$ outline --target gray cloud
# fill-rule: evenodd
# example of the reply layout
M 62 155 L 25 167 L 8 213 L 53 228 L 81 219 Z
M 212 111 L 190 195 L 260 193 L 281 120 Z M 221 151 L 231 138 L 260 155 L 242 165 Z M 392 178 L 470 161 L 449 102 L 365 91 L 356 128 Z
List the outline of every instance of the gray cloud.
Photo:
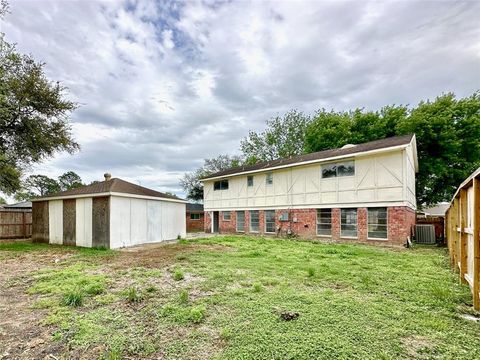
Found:
M 340 109 L 359 107 L 375 109 L 387 104 L 414 104 L 448 91 L 465 96 L 480 88 L 480 33 L 477 21 L 480 5 L 476 2 L 278 2 L 220 2 L 212 4 L 201 2 L 164 2 L 26 1 L 21 0 L 10 3 L 12 12 L 0 26 L 8 41 L 16 42 L 20 51 L 33 54 L 39 61 L 45 61 L 48 76 L 69 86 L 69 97 L 82 105 L 72 116 L 73 130 L 83 150 L 72 156 L 63 153 L 31 170 L 56 177 L 67 170 L 75 170 L 87 181 L 101 178 L 104 171 L 164 191 L 180 192 L 178 181 L 184 172 L 193 170 L 205 158 L 238 151 L 239 141 L 251 130 L 262 130 L 265 120 L 293 108 L 309 113 L 321 107 Z

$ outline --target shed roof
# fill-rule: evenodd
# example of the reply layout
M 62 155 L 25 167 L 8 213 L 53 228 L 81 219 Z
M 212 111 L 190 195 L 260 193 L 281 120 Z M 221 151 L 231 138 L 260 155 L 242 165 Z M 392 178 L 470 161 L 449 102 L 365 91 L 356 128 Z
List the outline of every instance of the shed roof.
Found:
M 176 196 L 160 192 L 135 184 L 126 181 L 118 178 L 112 178 L 112 179 L 95 183 L 77 188 L 64 191 L 46 196 L 33 199 L 33 201 L 42 200 L 46 200 L 54 198 L 58 198 L 82 196 L 107 193 L 108 194 L 115 193 L 135 195 L 167 199 L 184 201 Z
M 32 204 L 31 201 L 22 201 L 24 202 L 20 202 L 8 205 L 5 205 L 2 207 L 7 208 L 32 208 Z
M 424 208 L 422 212 L 426 214 L 426 215 L 435 216 L 444 216 L 450 205 L 449 203 L 440 203 L 433 206 L 428 207 Z
M 235 167 L 212 174 L 201 180 L 205 180 L 237 174 L 269 169 L 287 165 L 294 165 L 319 160 L 324 160 L 336 157 L 358 154 L 364 152 L 399 146 L 409 144 L 414 137 L 414 134 L 391 137 L 364 143 L 351 146 L 347 146 L 340 148 L 332 149 L 286 158 L 279 159 L 271 161 L 263 162 L 252 165 Z
M 203 212 L 204 210 L 204 206 L 203 204 L 193 203 L 187 203 L 186 206 L 186 210 L 189 212 Z

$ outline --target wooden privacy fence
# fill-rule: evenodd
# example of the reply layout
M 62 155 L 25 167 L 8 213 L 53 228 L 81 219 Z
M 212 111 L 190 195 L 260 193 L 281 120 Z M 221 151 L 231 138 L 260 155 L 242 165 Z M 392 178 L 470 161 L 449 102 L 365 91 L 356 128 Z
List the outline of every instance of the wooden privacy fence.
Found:
M 446 232 L 449 252 L 452 267 L 459 271 L 461 281 L 469 284 L 473 295 L 474 308 L 480 311 L 480 207 L 480 168 L 461 184 L 452 200 L 445 219 L 446 223 Z
M 31 237 L 32 231 L 32 211 L 5 210 L 0 210 L 0 239 L 26 238 Z

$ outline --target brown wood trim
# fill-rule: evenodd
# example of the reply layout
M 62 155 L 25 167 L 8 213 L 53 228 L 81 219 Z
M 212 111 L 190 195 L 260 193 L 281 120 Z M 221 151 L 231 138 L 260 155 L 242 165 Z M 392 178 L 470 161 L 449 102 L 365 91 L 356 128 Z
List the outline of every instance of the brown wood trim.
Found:
M 76 246 L 76 199 L 64 199 L 63 202 L 63 244 L 67 245 Z
M 32 241 L 36 242 L 49 243 L 49 210 L 48 201 L 37 201 L 32 203 Z
M 92 201 L 92 247 L 110 248 L 110 197 L 94 197 Z

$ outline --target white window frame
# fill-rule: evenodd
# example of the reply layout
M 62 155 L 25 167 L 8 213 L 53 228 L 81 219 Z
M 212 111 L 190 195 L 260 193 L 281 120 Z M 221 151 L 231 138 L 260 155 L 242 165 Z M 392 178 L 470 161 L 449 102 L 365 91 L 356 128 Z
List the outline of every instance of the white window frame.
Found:
M 264 232 L 270 234 L 275 234 L 276 232 L 276 215 L 275 210 L 264 210 Z M 267 212 L 273 212 L 273 226 L 274 230 L 272 231 L 267 231 L 267 216 Z M 272 223 L 272 221 L 269 221 L 268 223 Z
M 356 165 L 355 160 L 348 160 L 346 161 L 342 161 L 330 163 L 328 163 L 321 165 L 321 170 L 320 168 L 321 174 L 321 178 L 324 179 L 331 179 L 341 177 L 346 177 L 355 176 L 355 171 Z M 352 163 L 353 165 L 353 174 L 347 175 L 339 175 L 339 166 L 343 164 L 347 164 L 348 163 Z M 335 168 L 335 174 L 334 176 L 326 177 L 323 176 L 323 171 L 326 166 L 334 166 Z
M 190 213 L 190 220 L 196 221 L 200 220 L 200 214 L 198 213 Z M 198 216 L 198 218 L 195 218 L 191 216 Z
M 374 207 L 370 208 L 367 208 L 367 239 L 372 240 L 387 241 L 388 239 L 389 232 L 388 231 L 388 208 L 386 207 Z M 386 217 L 386 225 L 385 223 L 386 231 L 386 237 L 384 238 L 371 237 L 369 234 L 370 233 L 369 229 L 370 221 L 369 222 L 370 218 L 369 210 L 373 210 L 374 209 L 385 209 Z M 374 224 L 373 224 L 371 225 L 376 225 Z
M 244 233 L 245 231 L 245 211 L 236 211 L 236 232 L 240 232 Z M 238 215 L 240 212 L 243 213 L 243 229 L 241 230 L 239 230 L 238 225 L 239 224 L 238 219 L 239 219 Z
M 330 208 L 324 209 L 326 208 L 321 208 L 323 209 L 317 209 L 316 229 L 316 231 L 317 236 L 327 237 L 331 237 L 332 235 L 332 209 Z M 330 228 L 330 232 L 327 236 L 327 234 L 319 234 L 318 227 L 318 225 L 326 225 L 329 223 L 321 223 L 319 222 L 320 218 L 318 213 L 327 210 L 329 210 L 330 212 L 330 224 L 329 222 Z
M 230 221 L 231 219 L 231 215 L 230 211 L 222 211 L 222 221 Z M 225 215 L 228 215 L 228 218 L 225 218 Z
M 254 233 L 258 233 L 260 229 L 260 215 L 259 210 L 249 210 L 249 232 Z M 252 212 L 256 212 L 258 215 L 258 221 L 257 230 L 252 230 Z
M 356 208 L 342 208 L 344 209 L 340 209 L 340 237 L 343 238 L 348 238 L 357 239 L 358 237 L 358 209 Z M 343 231 L 342 226 L 344 225 L 343 220 L 342 212 L 349 210 L 354 210 L 356 215 L 356 219 L 355 228 L 356 235 L 355 236 L 349 235 L 345 235 L 341 232 Z M 353 225 L 351 224 L 344 224 L 347 225 Z
M 247 187 L 253 187 L 254 185 L 254 176 L 252 175 L 248 175 L 247 178 Z M 251 183 L 250 185 L 250 181 L 251 179 Z
M 273 185 L 273 173 L 271 172 L 270 172 L 266 173 L 266 175 L 265 182 L 267 186 L 269 186 Z

